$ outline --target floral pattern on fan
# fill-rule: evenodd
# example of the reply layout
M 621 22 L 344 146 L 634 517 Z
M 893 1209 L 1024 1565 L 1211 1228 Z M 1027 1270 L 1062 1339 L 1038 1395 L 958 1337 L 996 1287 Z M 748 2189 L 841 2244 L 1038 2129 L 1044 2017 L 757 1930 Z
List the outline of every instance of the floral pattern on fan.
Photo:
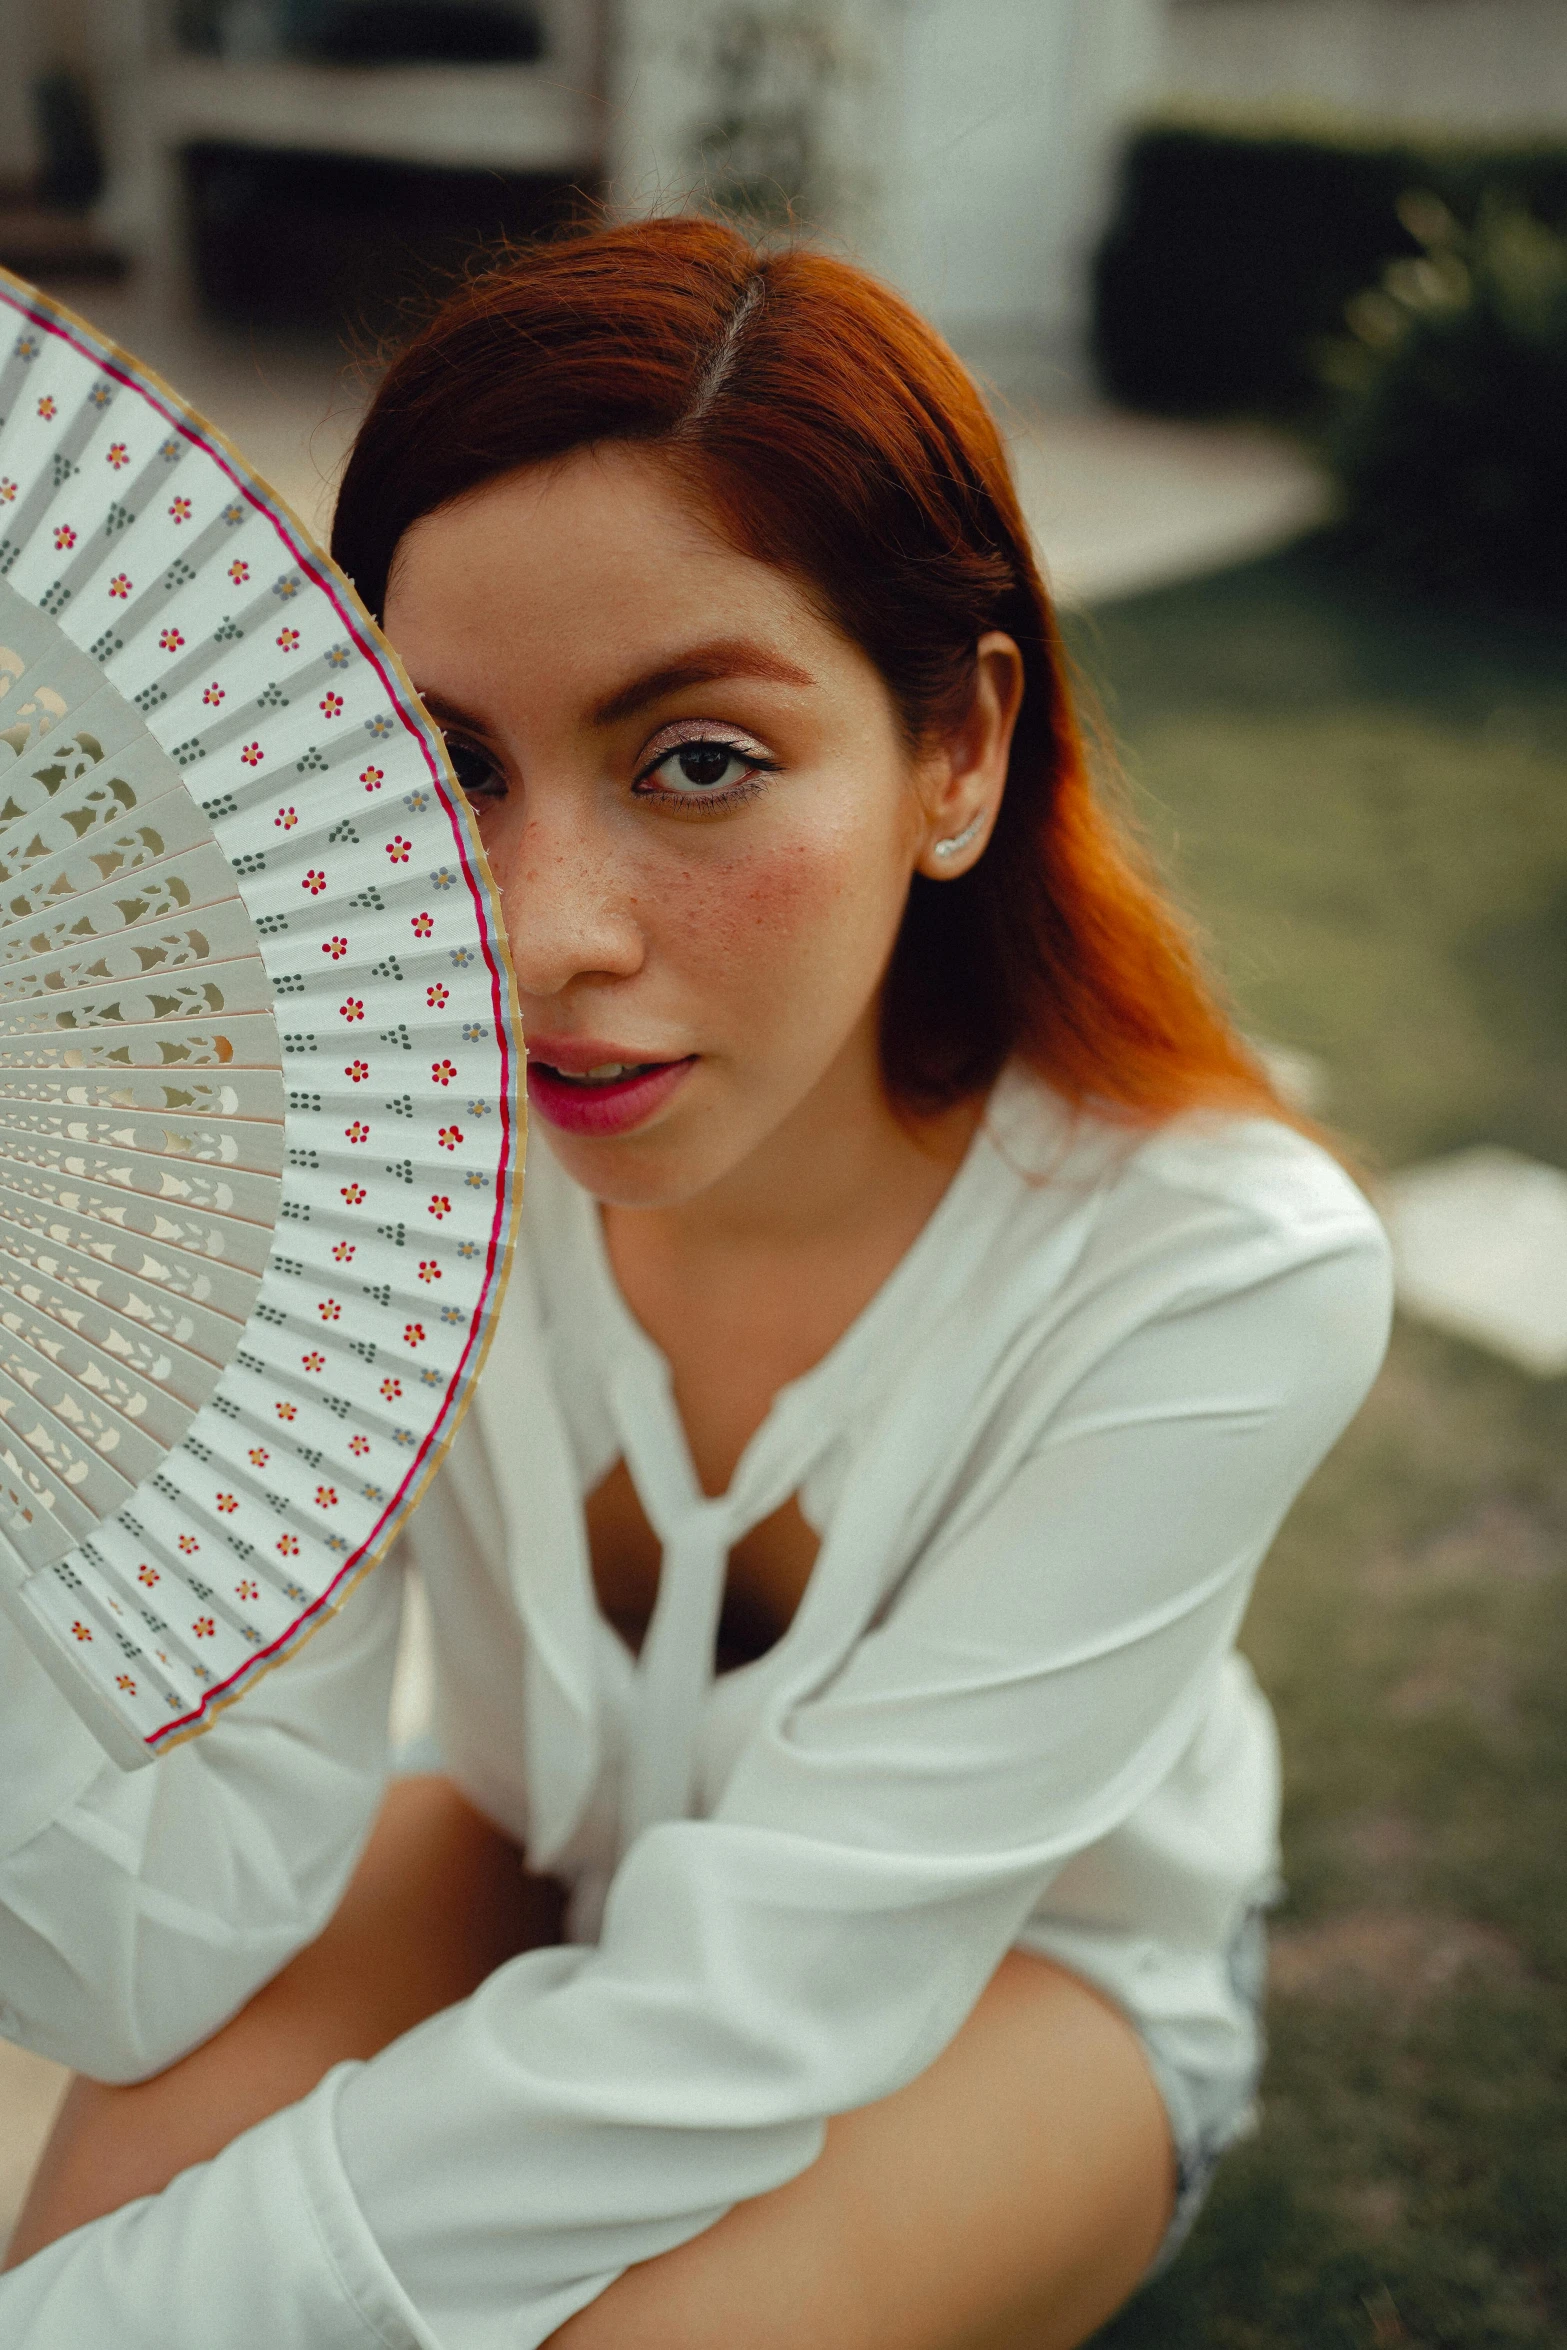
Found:
M 346 582 L 220 438 L 145 371 L 47 299 L 0 275 L 0 1433 L 0 1598 L 110 1751 L 131 1764 L 192 1733 L 318 1623 L 389 1541 L 456 1429 L 493 1327 L 514 1233 L 520 1171 L 520 1041 L 503 934 L 472 824 L 433 727 Z

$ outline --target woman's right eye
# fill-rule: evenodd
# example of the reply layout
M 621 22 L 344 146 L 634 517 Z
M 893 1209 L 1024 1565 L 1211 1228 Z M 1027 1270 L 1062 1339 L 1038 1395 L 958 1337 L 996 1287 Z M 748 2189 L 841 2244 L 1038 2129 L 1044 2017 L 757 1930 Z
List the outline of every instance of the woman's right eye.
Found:
M 490 755 L 460 738 L 446 737 L 446 749 L 459 785 L 472 803 L 493 802 L 505 797 L 505 782 Z

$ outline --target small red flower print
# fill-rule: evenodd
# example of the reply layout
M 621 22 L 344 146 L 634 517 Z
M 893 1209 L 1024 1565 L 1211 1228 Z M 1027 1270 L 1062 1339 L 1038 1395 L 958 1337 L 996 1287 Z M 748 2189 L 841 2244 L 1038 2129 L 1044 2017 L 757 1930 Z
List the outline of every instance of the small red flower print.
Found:
M 280 1420 L 291 1423 L 297 1416 L 297 1407 L 292 1401 L 278 1401 L 275 1405 L 275 1411 Z
M 237 559 L 228 566 L 228 575 L 234 584 L 239 585 L 247 581 L 250 575 L 250 567 L 245 561 Z
M 178 629 L 171 627 L 166 629 L 160 634 L 159 641 L 160 648 L 167 652 L 171 652 L 181 649 L 186 641 L 183 635 Z
M 71 1628 L 74 1637 L 80 1642 L 90 1642 L 93 1637 L 91 1630 L 78 1619 L 74 1621 Z
M 259 766 L 265 755 L 259 742 L 253 741 L 244 746 L 240 754 L 242 762 L 252 767 Z
M 363 999 L 349 997 L 340 1007 L 340 1015 L 350 1024 L 364 1020 L 365 1010 Z
M 286 626 L 280 633 L 276 641 L 279 648 L 287 652 L 297 649 L 301 640 L 299 630 Z
M 278 1551 L 283 1557 L 293 1557 L 299 1555 L 300 1545 L 297 1537 L 291 1534 L 283 1534 L 275 1545 Z
M 406 1324 L 403 1335 L 404 1341 L 410 1348 L 415 1348 L 424 1342 L 427 1334 L 421 1323 L 411 1322 Z
M 363 1457 L 369 1454 L 371 1447 L 369 1441 L 361 1434 L 356 1434 L 350 1440 L 349 1449 L 356 1457 Z
M 360 1145 L 369 1138 L 370 1128 L 363 1120 L 356 1120 L 345 1129 L 345 1135 L 351 1144 Z
M 197 1638 L 209 1638 L 215 1636 L 215 1620 L 210 1616 L 202 1616 L 193 1621 L 192 1630 Z
M 37 412 L 40 417 L 46 420 L 52 419 L 57 412 L 56 404 L 52 396 L 45 395 L 37 402 Z
M 171 503 L 168 509 L 169 515 L 178 526 L 189 519 L 192 511 L 191 500 L 179 495 Z
M 178 1548 L 187 1555 L 193 1555 L 199 1550 L 200 1545 L 196 1538 L 188 1534 L 182 1534 L 178 1539 Z
M 357 1182 L 341 1187 L 341 1195 L 349 1205 L 356 1206 L 363 1203 L 367 1195 L 364 1187 Z
M 451 1213 L 451 1203 L 448 1195 L 432 1194 L 429 1204 L 428 1212 L 439 1221 Z
M 341 1307 L 339 1302 L 331 1298 L 318 1301 L 318 1312 L 323 1322 L 335 1322 L 341 1319 Z
M 298 821 L 296 809 L 292 806 L 280 808 L 274 819 L 275 827 L 286 831 L 294 828 Z
M 327 879 L 323 871 L 312 868 L 304 875 L 301 886 L 310 895 L 318 895 L 327 887 Z
M 431 1069 L 432 1081 L 443 1087 L 448 1086 L 457 1074 L 455 1066 L 448 1058 L 433 1062 Z
M 244 1578 L 235 1587 L 236 1596 L 245 1601 L 252 1601 L 259 1597 L 260 1586 L 254 1579 Z
M 314 1498 L 316 1506 L 324 1509 L 338 1506 L 338 1496 L 334 1488 L 327 1485 L 317 1485 Z
M 344 707 L 344 698 L 339 694 L 330 690 L 320 701 L 319 707 L 326 717 L 333 718 L 341 714 Z
M 453 1152 L 463 1140 L 462 1130 L 454 1125 L 441 1128 L 438 1133 L 439 1146 Z
M 358 1084 L 365 1081 L 370 1073 L 369 1064 L 361 1059 L 346 1065 L 344 1073 L 353 1083 Z
M 389 1401 L 398 1399 L 402 1396 L 403 1390 L 400 1380 L 389 1377 L 381 1383 L 380 1392 L 383 1398 Z
M 411 918 L 411 927 L 415 936 L 422 939 L 429 938 L 434 928 L 433 917 L 430 913 L 423 911 Z
M 342 1263 L 351 1262 L 356 1253 L 357 1244 L 341 1241 L 334 1245 L 332 1252 L 334 1260 Z
M 203 704 L 210 707 L 217 707 L 226 697 L 226 689 L 214 680 L 204 691 L 202 696 Z
M 436 983 L 427 987 L 427 1005 L 431 1008 L 439 1009 L 449 1001 L 450 992 L 444 984 Z
M 259 1467 L 264 1467 L 268 1463 L 270 1456 L 268 1450 L 264 1447 L 258 1445 L 250 1448 L 248 1456 L 252 1464 Z
M 219 1492 L 216 1497 L 216 1507 L 219 1512 L 225 1514 L 233 1514 L 238 1508 L 237 1498 L 231 1493 Z
M 312 1349 L 300 1358 L 303 1366 L 309 1373 L 319 1373 L 325 1366 L 325 1356 L 318 1350 Z
M 411 852 L 412 843 L 399 834 L 385 844 L 385 850 L 391 862 L 398 864 L 407 862 Z
M 159 1572 L 143 1562 L 137 1569 L 137 1580 L 145 1587 L 151 1590 L 161 1579 Z
M 423 1282 L 429 1283 L 442 1278 L 441 1268 L 435 1260 L 421 1260 L 418 1267 L 418 1277 Z
M 327 939 L 322 946 L 322 952 L 334 960 L 338 960 L 349 951 L 347 938 L 339 935 Z
M 116 1676 L 116 1685 L 120 1690 L 128 1695 L 134 1696 L 137 1691 L 137 1684 L 131 1676 L 123 1673 Z
M 384 771 L 372 764 L 361 771 L 360 778 L 367 793 L 377 791 L 384 781 Z
M 53 532 L 53 541 L 56 551 L 69 551 L 77 542 L 77 533 L 70 525 L 61 525 Z
M 128 448 L 122 441 L 110 445 L 106 453 L 106 460 L 114 470 L 121 470 L 129 460 Z
M 133 583 L 123 571 L 113 577 L 109 583 L 108 591 L 111 597 L 121 600 L 127 599 L 131 592 Z
M 18 493 L 18 485 L 9 477 L 0 477 L 0 502 L 10 503 L 15 501 Z

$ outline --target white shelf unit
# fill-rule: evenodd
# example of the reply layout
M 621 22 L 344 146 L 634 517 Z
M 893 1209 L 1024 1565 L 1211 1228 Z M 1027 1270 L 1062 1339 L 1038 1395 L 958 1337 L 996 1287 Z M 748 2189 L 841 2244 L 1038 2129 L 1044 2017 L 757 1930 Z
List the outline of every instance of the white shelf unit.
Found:
M 144 94 L 160 146 L 173 150 L 200 140 L 391 159 L 417 165 L 568 173 L 597 166 L 602 110 L 593 93 L 559 77 L 550 65 L 402 65 L 343 67 L 281 61 L 234 64 L 202 57 L 172 56 L 159 60 Z
M 607 0 L 544 0 L 544 53 L 536 64 L 338 66 L 282 59 L 239 62 L 181 52 L 173 42 L 169 0 L 96 0 L 100 85 L 108 99 L 112 183 L 104 224 L 133 255 L 156 290 L 177 304 L 182 299 L 184 238 L 180 152 L 194 143 L 212 143 L 389 160 L 427 168 L 594 175 L 602 169 L 605 141 L 604 87 Z

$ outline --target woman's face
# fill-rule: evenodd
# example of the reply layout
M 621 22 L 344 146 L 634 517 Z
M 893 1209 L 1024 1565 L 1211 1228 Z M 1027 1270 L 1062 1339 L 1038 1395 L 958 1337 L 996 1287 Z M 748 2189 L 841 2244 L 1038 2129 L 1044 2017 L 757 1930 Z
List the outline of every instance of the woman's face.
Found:
M 787 1125 L 858 1090 L 876 1091 L 876 1002 L 913 873 L 941 820 L 878 672 L 782 572 L 735 550 L 676 475 L 649 452 L 609 444 L 503 478 L 414 524 L 400 544 L 386 600 L 386 629 L 446 737 L 503 899 L 529 1051 L 529 1097 L 566 1169 L 598 1198 L 623 1206 L 679 1205 L 741 1168 Z

